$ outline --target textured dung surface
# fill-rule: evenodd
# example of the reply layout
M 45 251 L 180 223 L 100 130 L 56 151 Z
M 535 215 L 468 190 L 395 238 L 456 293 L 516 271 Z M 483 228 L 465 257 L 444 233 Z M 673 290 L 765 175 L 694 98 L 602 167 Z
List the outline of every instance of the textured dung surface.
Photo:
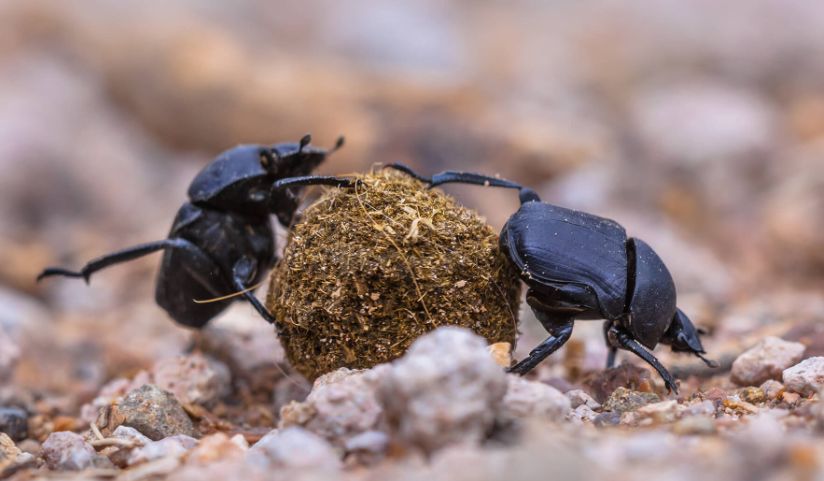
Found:
M 358 189 L 331 189 L 305 212 L 302 222 L 293 227 L 282 259 L 273 273 L 267 305 L 280 322 L 281 338 L 288 357 L 298 371 L 311 379 L 340 367 L 367 368 L 399 357 L 418 336 L 444 324 L 468 327 L 491 342 L 516 342 L 519 292 L 518 276 L 499 250 L 497 235 L 478 215 L 437 190 L 428 190 L 419 182 L 398 173 L 385 171 L 366 175 Z

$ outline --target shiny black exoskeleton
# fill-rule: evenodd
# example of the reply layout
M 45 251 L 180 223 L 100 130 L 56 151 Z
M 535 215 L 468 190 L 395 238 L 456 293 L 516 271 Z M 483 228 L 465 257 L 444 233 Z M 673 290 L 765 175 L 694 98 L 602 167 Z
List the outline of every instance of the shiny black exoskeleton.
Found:
M 282 143 L 271 146 L 241 145 L 221 153 L 194 178 L 188 191 L 189 200 L 178 211 L 167 239 L 135 246 L 100 257 L 89 262 L 79 272 L 58 268 L 46 268 L 37 279 L 56 275 L 83 278 L 88 282 L 93 273 L 111 265 L 135 259 L 160 250 L 164 253 L 156 285 L 156 301 L 176 322 L 189 327 L 200 328 L 226 308 L 237 297 L 229 297 L 213 302 L 199 303 L 194 300 L 222 298 L 236 293 L 243 296 L 269 323 L 275 320 L 251 292 L 276 261 L 274 232 L 269 218 L 273 213 L 285 227 L 290 224 L 298 205 L 298 185 L 291 189 L 272 189 L 277 179 L 308 174 L 324 161 L 330 151 L 309 146 L 310 136 L 306 135 L 297 143 Z M 332 151 L 342 146 L 344 138 L 340 138 Z
M 662 377 L 668 390 L 677 391 L 674 378 L 650 351 L 659 343 L 670 345 L 673 351 L 693 353 L 713 367 L 713 362 L 704 358 L 705 351 L 699 337 L 699 332 L 685 314 L 676 307 L 676 292 L 673 280 L 665 265 L 653 249 L 640 239 L 628 238 L 623 227 L 612 220 L 542 202 L 535 192 L 511 181 L 477 174 L 447 171 L 428 178 L 420 176 L 402 163 L 387 166 L 402 171 L 433 187 L 448 183 L 464 183 L 518 189 L 522 206 L 506 223 L 500 235 L 500 248 L 519 270 L 523 281 L 528 287 L 526 301 L 550 336 L 530 352 L 529 356 L 510 368 L 511 373 L 525 374 L 570 339 L 574 320 L 605 319 L 604 330 L 609 350 L 608 367 L 614 366 L 616 349 L 625 349 L 635 354 L 651 365 Z

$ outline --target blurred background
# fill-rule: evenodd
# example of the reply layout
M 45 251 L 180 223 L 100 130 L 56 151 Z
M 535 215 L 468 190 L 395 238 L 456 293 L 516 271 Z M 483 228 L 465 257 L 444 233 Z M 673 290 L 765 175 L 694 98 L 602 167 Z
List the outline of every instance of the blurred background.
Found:
M 104 381 L 185 349 L 190 333 L 173 325 L 152 298 L 159 254 L 97 274 L 89 287 L 72 279 L 35 283 L 35 275 L 46 265 L 80 266 L 88 259 L 117 248 L 164 237 L 195 173 L 218 153 L 237 144 L 292 141 L 311 131 L 315 145 L 331 146 L 338 135 L 345 134 L 348 143 L 319 170 L 323 173 L 361 172 L 380 162 L 404 161 L 426 173 L 445 169 L 472 170 L 502 175 L 536 188 L 547 201 L 613 218 L 655 247 L 675 275 L 681 308 L 714 333 L 708 344 L 723 353 L 725 342 L 751 332 L 775 331 L 824 351 L 824 255 L 824 3 L 799 0 L 512 1 L 508 2 L 419 0 L 412 2 L 307 0 L 302 2 L 234 1 L 117 1 L 7 0 L 0 3 L 0 313 L 0 383 L 11 380 L 18 388 L 64 396 L 63 410 L 89 398 Z M 450 185 L 449 192 L 481 212 L 497 230 L 519 206 L 513 192 Z M 261 328 L 253 310 L 240 302 L 221 322 Z M 584 348 L 600 368 L 603 340 Z M 525 336 L 542 336 L 524 311 Z

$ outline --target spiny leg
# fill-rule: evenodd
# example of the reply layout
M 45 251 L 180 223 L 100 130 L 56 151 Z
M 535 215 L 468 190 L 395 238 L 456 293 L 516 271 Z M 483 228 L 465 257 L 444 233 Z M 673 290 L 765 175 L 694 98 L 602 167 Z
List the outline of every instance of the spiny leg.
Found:
M 448 183 L 460 183 L 484 186 L 488 186 L 504 188 L 518 189 L 521 203 L 540 200 L 534 191 L 512 181 L 495 177 L 474 173 L 465 172 L 447 171 L 436 174 L 431 177 L 425 177 L 418 174 L 407 165 L 400 163 L 392 163 L 383 167 L 401 171 L 426 184 L 431 188 Z
M 88 283 L 92 274 L 97 271 L 118 263 L 127 262 L 160 250 L 168 248 L 180 247 L 181 239 L 166 239 L 162 240 L 138 245 L 114 252 L 97 258 L 90 261 L 78 271 L 74 271 L 56 267 L 47 268 L 37 276 L 37 282 L 46 277 L 55 276 L 61 276 L 77 278 L 82 278 Z
M 613 368 L 615 364 L 617 352 L 617 347 L 610 344 L 608 334 L 609 331 L 612 327 L 612 322 L 607 321 L 603 324 L 604 334 L 608 350 L 608 354 L 607 358 L 606 367 L 608 369 Z
M 277 180 L 272 186 L 272 191 L 275 191 L 291 187 L 315 185 L 324 185 L 345 188 L 351 188 L 360 184 L 360 180 L 348 178 L 331 176 L 300 176 L 298 177 L 293 177 Z
M 653 367 L 664 380 L 666 388 L 673 393 L 678 394 L 678 390 L 675 379 L 653 354 L 648 351 L 642 346 L 625 331 L 617 327 L 613 327 L 610 331 L 610 339 L 614 338 L 622 348 L 627 350 L 637 355 Z
M 542 361 L 551 354 L 556 351 L 568 341 L 571 335 L 573 327 L 573 318 L 567 317 L 556 317 L 536 311 L 535 313 L 541 323 L 550 334 L 547 338 L 531 351 L 528 356 L 509 369 L 508 372 L 514 373 L 522 375 L 530 371 Z
M 266 307 L 261 304 L 247 284 L 254 277 L 255 263 L 253 260 L 247 257 L 243 257 L 233 266 L 232 280 L 234 288 L 239 292 L 242 292 L 242 295 L 264 319 L 271 324 L 275 325 L 275 320 Z
M 608 369 L 614 368 L 616 359 L 617 353 L 617 348 L 610 346 L 608 352 L 606 367 Z

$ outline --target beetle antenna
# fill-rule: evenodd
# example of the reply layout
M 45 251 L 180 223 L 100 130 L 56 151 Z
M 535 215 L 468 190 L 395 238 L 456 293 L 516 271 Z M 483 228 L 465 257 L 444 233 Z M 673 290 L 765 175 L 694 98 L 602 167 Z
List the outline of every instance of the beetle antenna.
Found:
M 300 139 L 299 144 L 298 153 L 301 153 L 304 148 L 311 142 L 311 134 L 306 134 Z
M 345 143 L 345 137 L 341 135 L 337 139 L 334 146 L 329 150 L 328 150 L 327 154 L 330 154 L 340 149 Z
M 248 292 L 254 291 L 259 287 L 264 284 L 265 279 L 257 284 L 246 288 L 242 290 L 234 292 L 233 293 L 218 297 L 206 299 L 193 299 L 193 302 L 197 304 L 205 304 L 217 302 L 241 296 Z

